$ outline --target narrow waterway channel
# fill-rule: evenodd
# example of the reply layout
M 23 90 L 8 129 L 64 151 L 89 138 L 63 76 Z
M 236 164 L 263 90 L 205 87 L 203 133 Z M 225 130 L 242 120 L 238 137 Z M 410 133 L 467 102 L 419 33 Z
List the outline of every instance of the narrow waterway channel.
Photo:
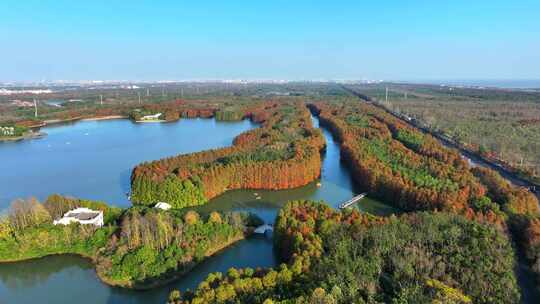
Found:
M 225 272 L 231 267 L 269 267 L 277 265 L 279 261 L 273 251 L 272 240 L 258 236 L 239 242 L 200 264 L 185 277 L 166 286 L 147 291 L 136 291 L 109 287 L 99 281 L 90 262 L 77 256 L 54 256 L 12 264 L 0 265 L 0 303 L 34 303 L 36 299 L 50 303 L 158 303 L 165 303 L 169 292 L 174 289 L 194 289 L 209 273 L 218 271 Z M 334 207 L 361 191 L 355 188 L 348 169 L 340 161 L 340 152 L 339 145 L 328 131 L 323 129 L 327 144 L 323 162 L 321 179 L 301 188 L 279 191 L 261 191 L 245 190 L 231 191 L 214 199 L 206 205 L 198 208 L 202 212 L 213 210 L 246 210 L 256 213 L 267 222 L 272 223 L 279 209 L 289 200 L 309 199 L 314 200 L 324 200 Z M 384 215 L 397 212 L 394 208 L 367 197 L 356 206 L 363 211 Z M 312 118 L 315 126 L 319 126 L 318 119 Z M 255 193 L 262 198 L 257 201 Z M 219 129 L 219 124 L 211 127 Z

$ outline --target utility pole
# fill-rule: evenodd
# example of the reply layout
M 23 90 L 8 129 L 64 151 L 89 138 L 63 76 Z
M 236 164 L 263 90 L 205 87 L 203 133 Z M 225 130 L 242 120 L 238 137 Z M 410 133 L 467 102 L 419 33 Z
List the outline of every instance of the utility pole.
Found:
M 35 114 L 35 118 L 39 117 L 38 116 L 37 101 L 34 97 L 33 102 L 34 100 Z

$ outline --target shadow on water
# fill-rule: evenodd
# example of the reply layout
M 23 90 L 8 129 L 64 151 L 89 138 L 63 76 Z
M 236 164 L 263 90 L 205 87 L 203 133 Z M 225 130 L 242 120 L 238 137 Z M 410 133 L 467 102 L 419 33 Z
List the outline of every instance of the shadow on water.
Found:
M 133 167 L 120 172 L 118 183 L 122 193 L 128 194 L 131 190 L 131 175 Z
M 516 250 L 516 255 L 517 263 L 515 267 L 515 271 L 517 278 L 518 284 L 520 288 L 522 300 L 521 302 L 525 304 L 535 304 L 539 303 L 540 295 L 540 289 L 538 288 L 538 284 L 536 276 L 529 266 L 526 257 L 523 252 L 523 249 L 518 247 Z

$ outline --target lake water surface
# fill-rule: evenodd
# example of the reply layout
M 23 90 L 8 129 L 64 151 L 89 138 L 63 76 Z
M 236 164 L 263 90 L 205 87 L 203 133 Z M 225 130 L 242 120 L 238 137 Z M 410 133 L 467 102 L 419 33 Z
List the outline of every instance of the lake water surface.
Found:
M 69 126 L 65 125 L 44 129 L 50 135 L 45 139 L 0 145 L 0 157 L 10 157 L 14 160 L 8 166 L 11 173 L 1 170 L 0 183 L 8 183 L 9 187 L 2 191 L 2 203 L 5 208 L 12 198 L 34 195 L 41 199 L 54 192 L 69 194 L 83 198 L 99 199 L 122 206 L 129 206 L 125 194 L 129 189 L 129 176 L 132 167 L 142 161 L 228 145 L 236 135 L 255 126 L 248 121 L 228 123 L 205 119 L 196 119 L 167 124 L 134 124 L 126 120 L 91 122 L 79 122 Z M 277 265 L 279 261 L 273 251 L 272 240 L 261 236 L 257 236 L 239 242 L 200 264 L 183 278 L 166 286 L 147 291 L 135 291 L 109 287 L 98 280 L 90 262 L 77 256 L 56 256 L 10 264 L 0 264 L 0 303 L 33 303 L 38 302 L 56 303 L 164 303 L 172 289 L 193 289 L 211 272 L 225 272 L 231 267 L 269 267 Z M 248 210 L 256 213 L 271 224 L 279 209 L 289 200 L 303 199 L 324 200 L 334 207 L 362 191 L 355 188 L 347 168 L 340 162 L 339 147 L 329 132 L 323 129 L 327 144 L 327 148 L 324 156 L 321 180 L 300 188 L 280 191 L 239 190 L 228 192 L 212 200 L 206 205 L 196 208 L 202 212 L 214 210 Z M 358 203 L 358 208 L 376 214 L 388 214 L 398 211 L 378 201 L 367 198 Z M 318 120 L 313 118 L 314 123 L 318 128 Z M 260 200 L 255 199 L 255 192 L 260 196 Z
M 84 121 L 47 127 L 41 129 L 49 135 L 41 139 L 0 143 L 0 209 L 6 209 L 13 199 L 34 196 L 42 200 L 54 192 L 82 198 L 100 200 L 119 206 L 126 207 L 130 205 L 125 194 L 130 190 L 130 176 L 132 168 L 139 163 L 179 154 L 195 152 L 230 145 L 235 136 L 256 126 L 248 120 L 237 122 L 218 122 L 213 119 L 186 119 L 173 123 L 133 123 L 126 119 L 103 121 Z

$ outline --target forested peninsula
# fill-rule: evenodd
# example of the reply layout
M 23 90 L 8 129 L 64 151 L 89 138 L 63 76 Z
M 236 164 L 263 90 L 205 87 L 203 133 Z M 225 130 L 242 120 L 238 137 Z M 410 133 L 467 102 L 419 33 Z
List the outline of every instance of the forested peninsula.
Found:
M 228 119 L 248 118 L 261 125 L 257 129 L 243 133 L 236 137 L 232 146 L 224 148 L 177 156 L 141 164 L 134 169 L 132 175 L 132 202 L 137 205 L 152 205 L 160 201 L 166 202 L 177 208 L 200 205 L 228 190 L 239 189 L 265 189 L 274 190 L 294 188 L 306 185 L 320 176 L 321 162 L 320 151 L 326 146 L 320 130 L 313 128 L 308 110 L 302 102 L 287 101 L 283 102 L 274 102 L 270 101 L 251 104 L 237 109 L 238 114 L 231 114 L 235 111 L 218 112 L 221 119 Z
M 156 208 L 138 207 L 123 209 L 112 207 L 100 202 L 72 198 L 51 194 L 43 204 L 34 199 L 14 201 L 8 212 L 8 216 L 0 224 L 0 263 L 12 262 L 58 254 L 75 254 L 91 259 L 95 266 L 99 278 L 108 285 L 139 289 L 147 289 L 164 284 L 186 273 L 201 261 L 233 243 L 249 235 L 255 225 L 261 225 L 261 220 L 249 214 L 237 212 L 225 213 L 213 212 L 204 216 L 194 211 L 180 210 L 164 211 Z M 76 207 L 85 207 L 104 212 L 104 226 L 74 224 L 66 225 L 53 225 L 52 220 Z

